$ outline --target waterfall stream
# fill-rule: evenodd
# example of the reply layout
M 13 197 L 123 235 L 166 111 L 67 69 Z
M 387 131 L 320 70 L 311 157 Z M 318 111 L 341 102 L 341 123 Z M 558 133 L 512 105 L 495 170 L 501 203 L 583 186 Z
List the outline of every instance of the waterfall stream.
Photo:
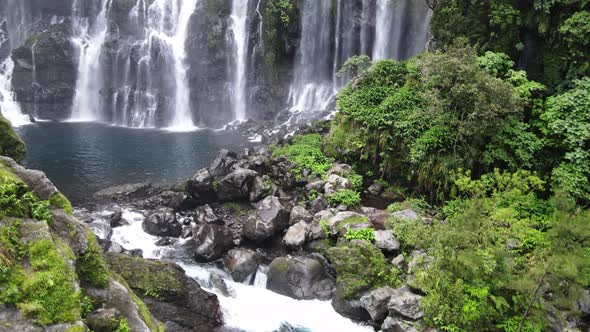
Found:
M 194 278 L 204 289 L 217 295 L 223 312 L 225 326 L 247 332 L 261 332 L 276 331 L 286 324 L 292 327 L 312 332 L 332 332 L 336 331 L 357 332 L 368 332 L 374 330 L 369 327 L 359 325 L 337 314 L 328 301 L 310 300 L 297 300 L 278 294 L 266 289 L 267 276 L 264 268 L 260 267 L 256 273 L 252 284 L 234 282 L 226 272 L 208 264 L 200 264 L 184 261 L 177 261 L 189 277 Z M 114 228 L 112 240 L 120 244 L 127 250 L 142 249 L 145 258 L 160 258 L 169 248 L 156 246 L 157 237 L 147 234 L 142 230 L 143 214 L 132 210 L 123 209 L 123 218 L 130 223 L 125 226 Z M 221 294 L 209 285 L 208 280 L 212 271 L 222 276 L 232 295 L 228 296 Z
M 246 91 L 246 80 L 248 41 L 248 22 L 249 0 L 232 0 L 232 10 L 230 20 L 231 37 L 229 43 L 232 44 L 233 57 L 232 104 L 233 114 L 235 120 L 242 121 L 246 119 L 246 108 L 247 104 Z

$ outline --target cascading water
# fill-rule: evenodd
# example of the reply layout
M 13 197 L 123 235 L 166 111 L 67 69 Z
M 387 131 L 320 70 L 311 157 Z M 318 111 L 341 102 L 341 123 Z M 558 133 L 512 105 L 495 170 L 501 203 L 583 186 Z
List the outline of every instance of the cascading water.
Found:
M 261 266 L 254 276 L 252 286 L 248 283 L 235 283 L 226 272 L 212 265 L 200 265 L 193 262 L 177 261 L 176 263 L 182 267 L 188 276 L 194 278 L 204 288 L 217 295 L 224 317 L 224 325 L 229 328 L 236 328 L 241 331 L 258 332 L 263 332 L 280 330 L 281 326 L 289 326 L 312 332 L 331 332 L 336 331 L 359 332 L 367 332 L 374 330 L 369 327 L 359 325 L 337 313 L 328 301 L 310 300 L 297 300 L 278 294 L 266 289 L 267 280 L 266 269 Z M 142 223 L 145 218 L 142 212 L 123 209 L 122 218 L 130 223 L 128 225 L 115 228 L 111 240 L 122 245 L 126 250 L 142 249 L 144 258 L 160 259 L 172 248 L 154 245 L 159 238 L 145 233 L 142 228 Z M 211 273 L 215 273 L 221 275 L 230 290 L 230 296 L 222 294 L 208 284 Z
M 107 21 L 106 17 L 108 8 L 110 4 L 110 0 L 101 0 L 100 11 L 94 23 L 91 23 L 89 19 L 82 16 L 81 12 L 84 5 L 84 0 L 75 0 L 72 8 L 73 16 L 73 26 L 74 36 L 73 41 L 79 51 L 78 74 L 76 86 L 76 93 L 73 102 L 71 119 L 75 121 L 94 121 L 102 119 L 102 102 L 100 94 L 102 87 L 102 70 L 100 57 L 103 44 L 105 40 L 107 32 Z
M 156 0 L 151 3 L 145 0 L 138 0 L 129 13 L 129 22 L 139 31 L 129 48 L 119 49 L 110 61 L 117 70 L 112 76 L 110 97 L 113 117 L 113 122 L 118 125 L 141 128 L 160 127 L 164 126 L 173 131 L 188 131 L 196 129 L 192 115 L 190 101 L 190 91 L 187 75 L 187 55 L 185 45 L 189 30 L 189 22 L 199 0 Z
M 325 110 L 332 100 L 335 93 L 332 82 L 333 81 L 332 34 L 331 15 L 332 1 L 303 0 L 301 14 L 301 33 L 295 69 L 295 79 L 290 89 L 289 98 L 292 111 L 310 111 Z
M 338 0 L 336 28 L 335 41 L 335 52 L 333 64 L 333 76 L 335 89 L 338 89 L 347 83 L 350 78 L 348 75 L 336 75 L 346 60 L 351 57 L 362 53 L 361 33 L 363 32 L 361 28 L 362 21 L 359 21 L 356 14 L 358 8 L 357 6 L 358 2 L 353 0 Z
M 246 90 L 247 67 L 248 45 L 249 34 L 248 31 L 248 24 L 249 0 L 232 0 L 232 10 L 230 18 L 230 27 L 231 31 L 230 42 L 232 45 L 233 54 L 232 105 L 234 119 L 240 121 L 245 120 L 247 103 Z
M 425 1 L 405 0 L 377 0 L 375 41 L 373 51 L 373 59 L 383 59 L 387 58 L 398 59 L 406 59 L 422 51 L 425 47 L 428 37 L 428 30 L 430 18 L 430 10 Z
M 10 121 L 13 126 L 20 126 L 31 123 L 28 115 L 23 114 L 19 105 L 16 101 L 12 88 L 11 82 L 14 65 L 9 53 L 16 45 L 20 45 L 25 39 L 28 26 L 33 20 L 30 9 L 27 7 L 25 2 L 20 0 L 8 0 L 0 6 L 0 12 L 5 13 L 4 18 L 0 20 L 0 111 L 4 117 Z M 7 54 L 2 54 L 2 50 L 6 50 Z

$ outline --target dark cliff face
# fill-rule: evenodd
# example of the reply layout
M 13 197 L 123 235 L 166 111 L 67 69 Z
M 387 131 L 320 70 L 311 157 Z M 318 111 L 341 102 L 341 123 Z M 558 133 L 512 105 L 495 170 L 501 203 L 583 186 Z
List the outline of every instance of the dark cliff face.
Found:
M 12 58 L 15 64 L 12 81 L 13 89 L 16 95 L 16 99 L 25 113 L 33 115 L 42 119 L 61 120 L 67 119 L 70 115 L 71 104 L 75 93 L 77 70 L 77 51 L 70 39 L 71 35 L 71 26 L 67 20 L 60 24 L 50 25 L 40 33 L 30 36 L 24 45 L 12 51 Z

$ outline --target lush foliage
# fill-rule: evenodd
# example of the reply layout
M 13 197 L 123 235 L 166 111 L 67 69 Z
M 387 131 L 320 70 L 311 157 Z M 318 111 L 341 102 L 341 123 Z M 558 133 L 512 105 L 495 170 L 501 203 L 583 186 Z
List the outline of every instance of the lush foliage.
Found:
M 29 217 L 49 223 L 52 217 L 49 207 L 51 205 L 50 201 L 44 201 L 40 200 L 23 184 L 19 182 L 7 181 L 0 181 L 0 218 L 5 216 L 14 217 Z
M 94 236 L 90 230 L 87 236 L 87 243 L 88 243 L 86 251 L 78 258 L 77 265 L 80 277 L 84 281 L 93 286 L 102 288 L 107 286 L 109 279 L 108 269 L 102 257 L 102 249 Z
M 437 45 L 442 48 L 446 48 L 458 39 L 463 39 L 483 50 L 489 50 L 508 54 L 513 60 L 518 60 L 531 76 L 556 89 L 568 84 L 568 80 L 587 76 L 590 72 L 590 54 L 589 49 L 590 15 L 588 11 L 590 4 L 587 0 L 550 0 L 520 1 L 493 0 L 489 1 L 455 0 L 431 0 L 434 11 L 431 23 L 431 30 Z
M 290 144 L 278 147 L 274 147 L 273 152 L 273 156 L 280 157 L 285 157 L 298 165 L 292 171 L 296 176 L 301 177 L 304 170 L 307 170 L 319 177 L 324 177 L 332 165 L 333 160 L 325 156 L 322 150 L 322 137 L 318 134 L 307 134 L 293 137 L 292 144 Z
M 391 223 L 401 242 L 410 246 L 405 249 L 424 248 L 427 252 L 414 271 L 414 286 L 422 289 L 427 294 L 421 305 L 429 323 L 447 331 L 516 331 L 522 321 L 523 331 L 545 331 L 547 313 L 552 307 L 566 308 L 572 306 L 581 289 L 588 287 L 590 266 L 588 251 L 590 243 L 590 232 L 587 226 L 590 216 L 587 212 L 576 210 L 568 198 L 559 198 L 552 204 L 539 198 L 538 193 L 543 190 L 543 181 L 532 173 L 525 171 L 510 173 L 496 171 L 477 180 L 471 180 L 469 172 L 460 172 L 456 181 L 459 197 L 447 203 L 442 212 L 448 223 L 436 223 L 430 226 L 419 223 L 397 220 Z M 552 296 L 548 299 L 539 289 L 540 284 L 551 289 Z
M 345 298 L 353 298 L 361 292 L 375 287 L 388 286 L 395 287 L 399 285 L 399 271 L 395 268 L 386 260 L 381 251 L 368 242 L 354 242 L 356 243 L 344 244 L 330 248 L 327 252 L 327 257 L 335 267 L 337 272 L 337 285 L 342 289 L 342 293 Z
M 462 167 L 478 172 L 501 165 L 515 168 L 532 165 L 535 152 L 540 148 L 540 142 L 523 121 L 525 105 L 531 101 L 533 92 L 542 87 L 530 83 L 522 73 L 513 71 L 508 68 L 514 64 L 499 55 L 491 54 L 483 58 L 476 57 L 472 48 L 456 47 L 444 52 L 426 53 L 408 62 L 379 61 L 340 92 L 337 103 L 339 111 L 326 147 L 326 153 L 356 164 L 366 164 L 378 169 L 382 176 L 416 184 L 418 190 L 429 196 L 431 200 L 442 200 L 450 189 L 452 170 Z M 504 81 L 496 76 L 509 76 Z
M 375 240 L 375 234 L 373 229 L 371 228 L 366 228 L 355 230 L 351 228 L 347 228 L 347 232 L 345 235 L 345 239 L 350 240 L 363 240 L 369 242 L 371 242 Z
M 327 196 L 328 202 L 333 206 L 337 206 L 341 204 L 345 205 L 349 207 L 354 207 L 359 205 L 361 201 L 360 193 L 354 190 L 347 189 L 343 189 L 335 192 Z

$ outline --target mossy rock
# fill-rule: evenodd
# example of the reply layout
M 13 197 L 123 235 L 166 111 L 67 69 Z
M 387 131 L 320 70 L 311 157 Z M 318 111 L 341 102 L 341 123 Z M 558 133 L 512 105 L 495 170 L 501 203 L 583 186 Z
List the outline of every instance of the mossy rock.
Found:
M 390 264 L 380 250 L 370 243 L 363 241 L 353 241 L 349 242 L 343 241 L 336 247 L 332 247 L 327 250 L 327 256 L 336 269 L 337 275 L 337 286 L 342 289 L 343 296 L 347 299 L 351 299 L 357 297 L 361 292 L 380 287 L 386 286 L 397 287 L 400 282 L 398 277 L 399 271 Z
M 172 302 L 185 296 L 187 291 L 184 271 L 178 266 L 172 263 L 155 260 L 151 260 L 119 254 L 107 253 L 105 256 L 106 261 L 111 270 L 119 274 L 122 278 L 126 280 L 130 287 L 142 294 L 159 300 Z
M 7 156 L 13 159 L 18 162 L 22 161 L 25 155 L 26 151 L 26 147 L 24 143 L 18 135 L 13 129 L 9 121 L 0 114 L 0 155 Z
M 97 287 L 102 288 L 106 287 L 109 281 L 109 272 L 105 262 L 102 256 L 102 249 L 98 243 L 93 233 L 89 230 L 87 234 L 87 240 L 88 246 L 86 250 L 78 259 L 77 266 L 80 278 L 91 285 Z
M 71 202 L 62 193 L 58 192 L 51 196 L 49 200 L 52 206 L 54 206 L 63 209 L 66 213 L 71 214 L 73 213 L 73 208 Z

